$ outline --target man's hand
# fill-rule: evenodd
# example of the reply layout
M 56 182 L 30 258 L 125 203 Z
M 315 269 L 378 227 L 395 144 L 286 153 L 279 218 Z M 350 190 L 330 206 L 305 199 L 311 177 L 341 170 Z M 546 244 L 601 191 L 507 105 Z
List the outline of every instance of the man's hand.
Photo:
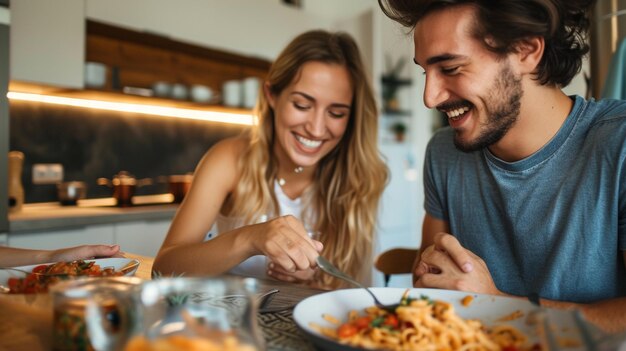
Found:
M 470 251 L 462 247 L 458 240 L 452 235 L 445 233 L 438 233 L 434 239 L 434 244 L 422 251 L 414 272 L 415 276 L 415 287 L 439 288 L 489 294 L 502 294 L 496 287 L 488 268 L 482 259 Z

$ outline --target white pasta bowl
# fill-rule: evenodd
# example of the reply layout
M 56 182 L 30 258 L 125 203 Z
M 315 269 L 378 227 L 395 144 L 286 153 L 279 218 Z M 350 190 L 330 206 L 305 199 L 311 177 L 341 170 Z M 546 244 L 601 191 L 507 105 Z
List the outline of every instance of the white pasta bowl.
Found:
M 530 344 L 541 343 L 537 323 L 529 323 L 528 316 L 539 308 L 526 300 L 489 295 L 475 294 L 457 291 L 434 289 L 425 289 L 411 288 L 409 297 L 418 298 L 425 296 L 432 300 L 440 300 L 452 304 L 457 314 L 461 317 L 467 319 L 478 319 L 486 326 L 509 325 L 518 329 L 528 337 Z M 372 298 L 364 289 L 342 289 L 309 297 L 300 302 L 294 309 L 293 316 L 295 323 L 316 346 L 323 350 L 334 350 L 349 351 L 362 349 L 342 344 L 335 340 L 320 333 L 316 326 L 339 328 L 322 316 L 328 314 L 335 318 L 341 323 L 347 322 L 349 312 L 355 310 L 361 315 L 365 314 L 364 309 L 374 305 Z M 558 337 L 564 339 L 571 340 L 580 344 L 580 348 L 572 347 L 567 350 L 584 350 L 584 345 L 578 334 L 578 330 L 571 313 L 565 311 L 546 309 L 547 317 Z M 406 288 L 370 288 L 382 303 L 387 304 L 399 302 Z M 462 300 L 469 295 L 473 297 L 472 302 L 467 306 L 462 305 Z

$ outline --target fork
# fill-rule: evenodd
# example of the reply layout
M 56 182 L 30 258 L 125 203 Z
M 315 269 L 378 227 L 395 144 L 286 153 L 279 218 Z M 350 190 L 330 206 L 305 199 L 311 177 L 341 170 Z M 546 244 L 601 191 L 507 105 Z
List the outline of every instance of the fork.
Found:
M 118 272 L 122 272 L 125 275 L 129 272 L 138 267 L 140 263 L 136 260 L 131 260 L 133 261 L 128 262 L 125 266 L 121 267 Z M 105 267 L 103 268 L 107 268 L 109 267 Z
M 574 310 L 569 313 L 575 324 L 575 326 L 581 338 L 585 350 L 590 351 L 605 351 L 626 350 L 626 332 L 616 333 L 606 333 L 587 321 L 579 310 Z M 528 299 L 537 306 L 537 309 L 532 311 L 529 316 L 531 321 L 538 324 L 540 330 L 545 339 L 547 350 L 552 351 L 558 351 L 566 348 L 559 345 L 558 338 L 554 332 L 546 309 L 540 305 L 538 294 L 531 294 Z
M 363 285 L 350 276 L 340 270 L 336 267 L 329 261 L 320 255 L 316 260 L 317 265 L 326 273 L 350 283 L 360 288 L 364 289 L 370 294 L 373 299 L 376 306 L 381 309 L 391 313 L 394 313 L 396 309 L 400 304 L 399 303 L 391 304 L 385 304 L 381 303 L 372 291 L 367 287 Z

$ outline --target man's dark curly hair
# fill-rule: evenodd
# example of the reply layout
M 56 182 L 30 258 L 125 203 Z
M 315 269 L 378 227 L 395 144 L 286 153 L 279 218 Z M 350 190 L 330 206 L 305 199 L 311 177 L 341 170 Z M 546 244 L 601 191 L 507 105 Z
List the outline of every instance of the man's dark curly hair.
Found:
M 536 78 L 542 85 L 555 84 L 562 87 L 568 85 L 581 68 L 583 56 L 589 52 L 589 46 L 586 41 L 590 22 L 590 12 L 595 0 L 378 0 L 380 7 L 388 17 L 411 29 L 428 13 L 447 7 L 466 4 L 474 6 L 478 11 L 473 36 L 482 40 L 490 50 L 502 55 L 516 51 L 519 43 L 527 38 L 539 36 L 545 39 L 544 55 L 536 70 Z M 486 38 L 490 39 L 487 43 Z

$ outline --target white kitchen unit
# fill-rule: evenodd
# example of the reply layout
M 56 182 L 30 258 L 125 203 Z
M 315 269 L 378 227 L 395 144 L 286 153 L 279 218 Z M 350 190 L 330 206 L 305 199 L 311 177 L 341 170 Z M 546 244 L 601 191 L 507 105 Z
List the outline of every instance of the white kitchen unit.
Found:
M 86 244 L 119 244 L 122 251 L 147 256 L 155 256 L 161 245 L 177 208 L 177 204 L 166 204 L 123 208 L 107 206 L 94 206 L 86 201 L 79 206 L 62 206 L 57 203 L 28 204 L 20 211 L 9 215 L 10 222 L 8 238 L 8 246 L 35 249 L 53 249 Z
M 121 246 L 121 250 L 123 251 L 150 257 L 155 257 L 161 245 L 167 234 L 171 220 L 153 220 L 149 221 L 144 221 L 119 223 L 114 225 L 115 238 L 115 242 Z
M 8 239 L 9 246 L 14 247 L 33 249 L 55 249 L 87 244 L 115 244 L 114 226 L 107 224 L 95 225 L 80 228 L 72 229 L 48 231 L 42 231 L 30 233 L 9 234 Z
M 71 88 L 83 88 L 83 70 L 85 58 L 85 0 L 59 0 L 51 1 L 29 0 L 26 1 L 13 1 L 10 7 L 11 17 L 10 44 L 10 79 L 15 80 L 26 81 Z
M 141 255 L 155 257 L 169 229 L 170 220 L 147 220 L 145 221 L 136 221 L 111 224 L 94 225 L 75 229 L 44 231 L 8 235 L 8 245 L 14 247 L 37 249 L 53 249 L 86 244 L 119 244 L 122 251 Z

